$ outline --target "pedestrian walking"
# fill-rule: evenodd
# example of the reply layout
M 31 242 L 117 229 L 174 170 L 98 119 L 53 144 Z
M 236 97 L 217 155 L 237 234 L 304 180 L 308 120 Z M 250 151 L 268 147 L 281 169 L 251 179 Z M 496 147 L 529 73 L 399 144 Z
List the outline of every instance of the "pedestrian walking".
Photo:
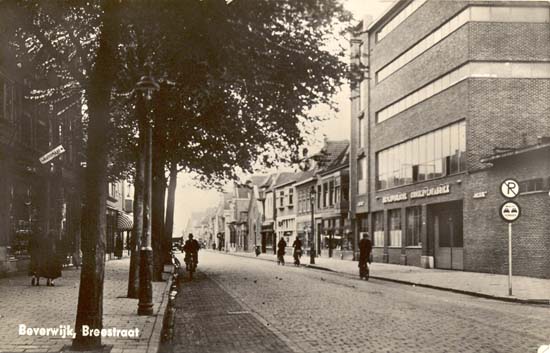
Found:
M 361 279 L 365 278 L 368 282 L 369 276 L 369 268 L 368 263 L 370 263 L 370 256 L 372 249 L 372 243 L 367 232 L 364 232 L 362 238 L 359 243 L 359 265 L 358 263 L 360 277 Z
M 123 238 L 122 234 L 119 232 L 116 236 L 115 241 L 114 256 L 118 258 L 119 259 L 121 259 L 123 255 L 123 249 L 124 245 Z
M 212 250 L 214 250 L 215 252 L 216 248 L 216 244 L 214 241 L 212 244 Z
M 281 237 L 281 238 L 277 245 L 277 260 L 278 265 L 285 265 L 285 262 L 284 257 L 287 243 L 286 242 L 284 239 L 284 237 Z
M 29 275 L 32 276 L 31 283 L 32 286 L 39 285 L 40 276 L 39 272 L 40 272 L 42 258 L 40 250 L 40 245 L 44 242 L 42 238 L 44 236 L 43 231 L 41 227 L 38 227 L 33 231 L 29 240 L 29 250 L 30 260 L 29 271 Z
M 302 255 L 302 241 L 301 241 L 299 236 L 297 236 L 295 241 L 293 243 L 294 253 L 293 251 L 294 263 L 295 266 L 299 266 L 300 264 L 300 259 Z
M 45 237 L 41 231 L 40 231 L 37 237 L 34 238 L 31 253 L 31 258 L 34 257 L 32 261 L 33 277 L 31 284 L 38 286 L 39 284 L 40 277 L 43 277 L 47 279 L 47 286 L 55 286 L 54 280 L 62 276 L 62 266 L 63 262 L 62 259 L 65 255 L 63 248 L 57 239 L 55 231 L 51 230 Z

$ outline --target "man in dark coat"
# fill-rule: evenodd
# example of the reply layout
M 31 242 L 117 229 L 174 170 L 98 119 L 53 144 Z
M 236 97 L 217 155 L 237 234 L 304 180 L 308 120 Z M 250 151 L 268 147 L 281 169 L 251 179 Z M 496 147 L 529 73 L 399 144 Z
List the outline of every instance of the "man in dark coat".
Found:
M 61 255 L 63 252 L 60 242 L 57 238 L 57 234 L 54 230 L 50 230 L 46 236 L 41 238 L 39 246 L 40 255 L 39 266 L 37 277 L 45 277 L 47 280 L 47 286 L 54 286 L 54 280 L 57 278 L 62 276 L 62 266 Z
M 186 252 L 184 260 L 188 267 L 191 266 L 196 266 L 198 263 L 198 252 L 200 248 L 200 246 L 197 240 L 193 239 L 193 235 L 191 232 L 188 237 L 188 239 L 185 243 L 182 250 Z
M 286 246 L 287 244 L 283 237 L 281 237 L 281 238 L 277 245 L 278 250 L 277 251 L 277 256 L 278 264 L 284 266 L 285 262 L 284 258 Z
M 296 238 L 296 239 L 293 244 L 294 251 L 293 255 L 294 259 L 294 264 L 295 266 L 299 266 L 300 264 L 300 258 L 302 255 L 302 242 L 299 237 L 298 235 Z
M 360 279 L 365 278 L 367 281 L 369 278 L 369 270 L 367 262 L 370 263 L 370 256 L 372 249 L 372 245 L 371 241 L 367 232 L 364 232 L 362 238 L 359 243 L 359 265 L 358 265 L 360 273 Z
M 39 285 L 40 273 L 42 258 L 40 248 L 43 242 L 42 238 L 44 235 L 41 227 L 37 227 L 32 233 L 29 242 L 29 248 L 30 262 L 29 275 L 32 275 L 31 285 Z

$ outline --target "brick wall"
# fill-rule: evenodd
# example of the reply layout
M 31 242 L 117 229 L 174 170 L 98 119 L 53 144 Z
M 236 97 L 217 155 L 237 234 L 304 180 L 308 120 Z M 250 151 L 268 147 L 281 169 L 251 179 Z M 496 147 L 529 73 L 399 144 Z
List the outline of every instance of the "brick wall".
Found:
M 469 24 L 469 48 L 471 60 L 512 61 L 526 61 L 541 60 L 546 61 L 550 59 L 550 28 L 549 24 L 539 23 L 500 23 L 474 22 Z M 541 7 L 541 11 L 548 11 L 548 9 L 544 10 Z
M 434 30 L 460 11 L 467 5 L 468 1 L 455 0 L 449 1 L 444 1 L 444 6 L 441 6 L 442 2 L 439 0 L 430 0 L 418 9 L 395 29 L 377 43 L 375 39 L 375 31 L 370 36 L 370 40 L 372 51 L 371 72 L 375 72 L 406 50 L 415 43 Z M 376 30 L 381 28 L 379 25 Z
M 545 156 L 523 155 L 497 164 L 493 168 L 471 174 L 467 181 L 467 191 L 464 196 L 464 270 L 471 271 L 506 274 L 508 270 L 508 225 L 499 217 L 499 208 L 506 199 L 500 195 L 499 186 L 506 177 L 513 177 L 520 181 L 538 177 L 550 177 L 550 160 Z M 547 186 L 544 191 L 521 195 L 515 199 L 520 205 L 522 212 L 520 219 L 513 223 L 513 274 L 547 278 L 550 278 L 550 258 L 548 254 L 550 250 L 550 199 Z M 473 199 L 473 193 L 487 190 L 487 197 L 480 199 Z
M 464 63 L 468 60 L 468 26 L 464 26 L 443 40 L 395 72 L 384 80 L 377 84 L 373 82 L 372 91 L 372 108 L 374 113 L 401 98 L 434 80 Z M 373 79 L 375 72 L 373 71 Z
M 479 160 L 492 154 L 494 147 L 519 147 L 525 144 L 534 144 L 538 135 L 550 136 L 550 79 L 481 79 L 470 79 L 469 104 L 469 114 L 470 118 L 467 122 L 467 161 L 469 170 L 474 171 L 485 166 Z

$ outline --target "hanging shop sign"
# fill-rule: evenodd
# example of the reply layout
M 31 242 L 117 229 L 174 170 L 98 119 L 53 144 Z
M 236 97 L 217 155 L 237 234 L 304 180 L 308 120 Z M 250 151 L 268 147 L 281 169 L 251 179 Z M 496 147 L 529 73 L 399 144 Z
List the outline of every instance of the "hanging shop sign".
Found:
M 389 195 L 382 197 L 383 204 L 409 200 L 408 199 L 412 199 L 428 197 L 441 195 L 450 193 L 450 184 L 444 184 L 434 187 L 428 187 L 418 190 L 413 191 L 409 193 L 401 193 Z
M 40 163 L 43 164 L 47 163 L 58 156 L 65 152 L 64 146 L 60 145 L 50 151 L 39 158 Z

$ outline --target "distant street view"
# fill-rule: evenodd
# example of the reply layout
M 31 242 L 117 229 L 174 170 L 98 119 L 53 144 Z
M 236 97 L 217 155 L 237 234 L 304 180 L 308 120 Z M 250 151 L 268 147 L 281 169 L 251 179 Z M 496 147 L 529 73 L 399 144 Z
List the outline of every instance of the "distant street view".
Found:
M 0 352 L 178 353 L 182 352 L 550 352 L 550 2 L 546 0 L 309 0 L 23 1 L 0 1 L 0 200 Z

